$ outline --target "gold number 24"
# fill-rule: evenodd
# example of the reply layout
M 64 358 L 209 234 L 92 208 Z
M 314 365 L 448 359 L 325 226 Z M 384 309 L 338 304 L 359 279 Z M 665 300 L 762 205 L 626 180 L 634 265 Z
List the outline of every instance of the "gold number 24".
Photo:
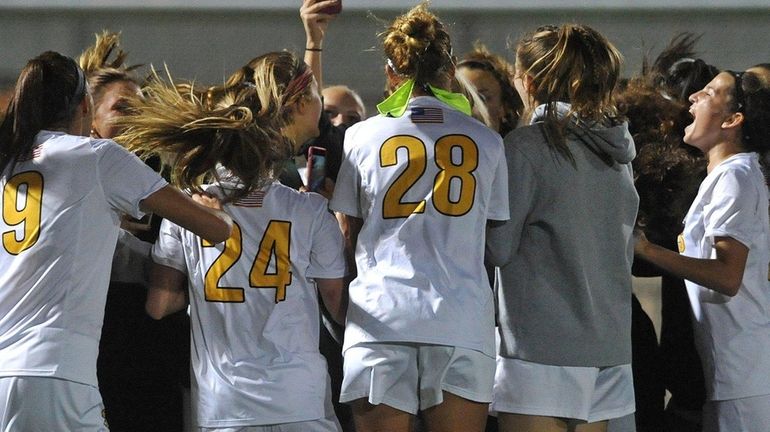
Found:
M 43 187 L 44 181 L 41 173 L 34 171 L 27 171 L 12 176 L 3 187 L 2 206 L 2 214 L 4 222 L 11 227 L 23 224 L 22 236 L 19 240 L 15 229 L 3 232 L 2 241 L 4 249 L 12 255 L 17 255 L 33 246 L 39 238 L 41 220 Z M 22 202 L 23 206 L 19 207 Z
M 249 274 L 249 286 L 253 288 L 276 288 L 275 301 L 277 303 L 286 299 L 286 288 L 292 281 L 290 254 L 290 240 L 291 222 L 271 220 L 263 236 Z M 244 289 L 239 287 L 220 287 L 219 282 L 226 272 L 240 259 L 242 252 L 242 231 L 238 224 L 234 222 L 231 236 L 226 241 L 222 252 L 206 272 L 204 285 L 205 297 L 206 301 L 215 302 L 244 302 Z M 205 240 L 201 240 L 202 247 L 214 247 L 215 245 Z M 269 263 L 275 257 L 274 270 L 269 272 Z

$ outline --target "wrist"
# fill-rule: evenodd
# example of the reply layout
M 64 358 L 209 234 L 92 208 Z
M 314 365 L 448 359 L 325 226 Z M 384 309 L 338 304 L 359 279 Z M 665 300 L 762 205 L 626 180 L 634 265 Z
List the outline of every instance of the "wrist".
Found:
M 319 49 L 323 48 L 323 43 L 324 39 L 321 35 L 313 34 L 319 32 L 311 32 L 311 34 L 306 35 L 305 44 L 305 48 L 319 48 Z
M 316 52 L 321 52 L 323 51 L 322 47 L 318 46 L 315 46 L 307 45 L 305 49 L 305 51 Z

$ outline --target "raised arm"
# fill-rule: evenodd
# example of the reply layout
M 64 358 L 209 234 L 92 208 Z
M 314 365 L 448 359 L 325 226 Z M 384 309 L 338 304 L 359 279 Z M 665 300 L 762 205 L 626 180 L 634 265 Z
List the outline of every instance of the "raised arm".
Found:
M 327 7 L 333 6 L 337 4 L 338 0 L 304 0 L 300 10 L 300 16 L 304 26 L 306 37 L 306 42 L 304 60 L 310 67 L 318 83 L 319 89 L 323 88 L 322 81 L 322 63 L 321 61 L 324 37 L 329 23 L 336 15 L 321 14 L 319 11 Z
M 143 211 L 150 211 L 177 224 L 214 243 L 225 241 L 230 236 L 232 228 L 232 219 L 221 210 L 204 206 L 195 202 L 191 198 L 172 186 L 166 186 L 141 201 L 140 205 Z

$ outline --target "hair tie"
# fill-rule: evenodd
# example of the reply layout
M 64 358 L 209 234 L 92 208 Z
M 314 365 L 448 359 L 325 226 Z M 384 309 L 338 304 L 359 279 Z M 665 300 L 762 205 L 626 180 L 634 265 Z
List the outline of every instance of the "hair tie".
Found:
M 284 91 L 283 104 L 287 104 L 303 92 L 310 84 L 313 78 L 312 70 L 309 68 L 305 68 L 303 72 L 289 82 Z

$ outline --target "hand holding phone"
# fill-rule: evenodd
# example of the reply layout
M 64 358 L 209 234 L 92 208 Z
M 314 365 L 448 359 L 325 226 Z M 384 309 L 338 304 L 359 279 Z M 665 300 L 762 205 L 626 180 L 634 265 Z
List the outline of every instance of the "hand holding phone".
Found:
M 341 13 L 342 9 L 342 0 L 337 0 L 336 4 L 331 6 L 326 7 L 320 10 L 319 12 L 324 14 L 335 15 Z
M 321 147 L 311 146 L 308 151 L 306 174 L 306 186 L 309 191 L 317 192 L 323 188 L 326 175 L 326 171 L 325 167 L 326 161 L 326 149 Z

